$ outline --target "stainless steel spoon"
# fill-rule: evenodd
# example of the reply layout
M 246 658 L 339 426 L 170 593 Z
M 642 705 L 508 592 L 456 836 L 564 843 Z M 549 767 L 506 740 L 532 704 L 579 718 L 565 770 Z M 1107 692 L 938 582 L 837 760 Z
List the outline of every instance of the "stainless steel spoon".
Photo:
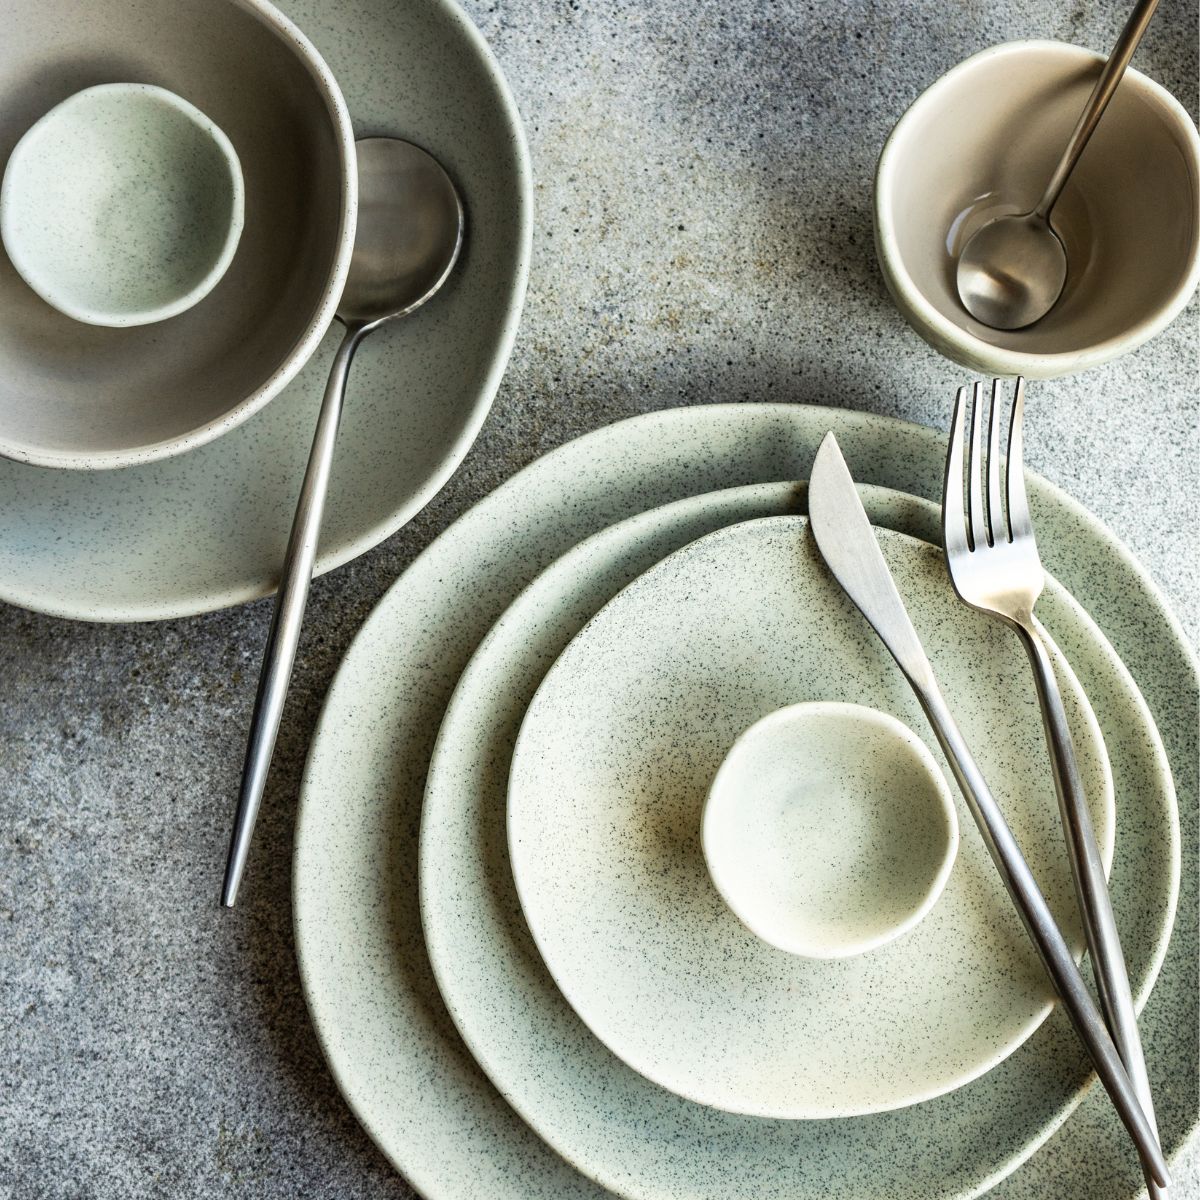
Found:
M 285 556 L 255 703 L 222 894 L 222 904 L 230 908 L 235 903 L 272 756 L 295 657 L 313 569 L 338 428 L 352 359 L 362 339 L 388 320 L 407 315 L 431 298 L 448 278 L 463 245 L 464 209 L 451 179 L 428 153 L 405 141 L 388 138 L 368 138 L 356 143 L 359 199 L 358 220 L 350 270 L 336 317 L 346 328 L 330 374 Z
M 1057 303 L 1066 281 L 1068 268 L 1065 248 L 1048 220 L 1064 186 L 1109 103 L 1156 8 L 1159 0 L 1139 0 L 1103 69 L 1062 156 L 1038 204 L 1028 213 L 999 217 L 978 229 L 963 247 L 957 266 L 957 289 L 963 305 L 973 317 L 994 329 L 1011 330 L 1023 328 L 1041 319 Z

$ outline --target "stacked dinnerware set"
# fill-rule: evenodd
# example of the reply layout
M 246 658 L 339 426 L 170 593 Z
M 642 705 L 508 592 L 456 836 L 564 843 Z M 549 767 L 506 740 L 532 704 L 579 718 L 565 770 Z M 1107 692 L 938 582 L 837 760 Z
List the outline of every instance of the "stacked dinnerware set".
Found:
M 876 249 L 887 286 L 914 329 L 958 364 L 1016 382 L 960 387 L 940 432 L 846 409 L 752 403 L 665 410 L 597 430 L 535 461 L 451 525 L 399 578 L 356 637 L 328 696 L 305 771 L 294 858 L 295 937 L 309 1009 L 338 1087 L 380 1149 L 429 1200 L 618 1197 L 628 1200 L 968 1200 L 1002 1183 L 1067 1122 L 1097 1077 L 1113 1103 L 1112 1138 L 1161 1199 L 1179 1134 L 1155 1105 L 1194 1064 L 1172 1061 L 1163 1029 L 1137 1021 L 1164 964 L 1184 875 L 1179 804 L 1194 805 L 1197 663 L 1146 572 L 1093 516 L 1023 465 L 1022 429 L 1036 420 L 1038 382 L 1105 362 L 1152 338 L 1182 311 L 1200 278 L 1200 138 L 1182 107 L 1128 63 L 1156 5 L 1140 2 L 1109 57 L 1053 42 L 1007 43 L 967 60 L 917 98 L 881 150 L 875 192 Z M 447 0 L 405 6 L 402 34 L 372 8 L 377 53 L 365 60 L 340 35 L 335 0 L 296 0 L 285 16 L 261 0 L 89 0 L 93 20 L 73 25 L 68 0 L 46 0 L 0 50 L 0 73 L 19 84 L 0 118 L 2 267 L 0 596 L 55 615 L 110 621 L 188 615 L 277 591 L 222 899 L 237 902 L 312 577 L 368 550 L 412 518 L 460 464 L 487 414 L 516 332 L 528 272 L 532 188 L 522 129 L 506 85 L 479 34 Z M 457 62 L 458 89 L 438 85 L 447 60 Z

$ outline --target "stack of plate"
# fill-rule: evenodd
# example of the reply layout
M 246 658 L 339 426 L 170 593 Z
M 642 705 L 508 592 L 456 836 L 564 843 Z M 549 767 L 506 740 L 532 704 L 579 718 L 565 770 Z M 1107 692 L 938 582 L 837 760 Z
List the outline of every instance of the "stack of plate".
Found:
M 1073 1113 L 1091 1080 L 1086 1056 L 1050 996 L 966 812 L 960 854 L 941 900 L 911 933 L 850 961 L 804 961 L 760 943 L 725 909 L 704 873 L 698 815 L 711 774 L 736 735 L 771 708 L 806 699 L 852 700 L 892 712 L 933 745 L 901 678 L 815 558 L 799 484 L 826 430 L 836 432 L 898 581 L 949 695 L 1062 922 L 1080 944 L 1036 705 L 1015 641 L 953 600 L 935 542 L 945 440 L 933 431 L 855 412 L 752 403 L 673 410 L 633 419 L 581 438 L 534 463 L 450 527 L 389 591 L 349 652 L 327 702 L 306 772 L 295 859 L 296 932 L 304 983 L 321 1042 L 348 1101 L 387 1156 L 432 1200 L 614 1194 L 631 1199 L 975 1197 L 1001 1182 L 1006 1196 L 1134 1196 L 1138 1162 L 1100 1096 L 1065 1127 L 1055 1156 L 1020 1167 Z M 1044 619 L 1074 673 L 1061 662 L 1136 995 L 1144 1003 L 1160 974 L 1179 899 L 1181 838 L 1172 773 L 1190 813 L 1196 798 L 1195 664 L 1160 596 L 1113 536 L 1058 490 L 1031 475 L 1031 505 L 1049 572 Z M 1190 1066 L 1174 1057 L 1175 1030 L 1196 1027 L 1194 844 L 1187 845 L 1184 919 L 1142 1025 L 1168 1154 L 1195 1121 Z

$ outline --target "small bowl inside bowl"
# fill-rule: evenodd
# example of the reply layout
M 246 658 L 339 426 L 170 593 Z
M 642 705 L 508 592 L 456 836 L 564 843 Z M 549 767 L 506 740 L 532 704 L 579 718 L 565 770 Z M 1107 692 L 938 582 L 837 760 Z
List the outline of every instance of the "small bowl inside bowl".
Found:
M 1043 378 L 1080 371 L 1134 349 L 1165 327 L 1185 307 L 1200 277 L 1200 137 L 1184 109 L 1162 87 L 1130 68 L 1053 210 L 1051 219 L 1068 252 L 1068 277 L 1062 296 L 1051 312 L 1032 326 L 1016 331 L 996 331 L 971 318 L 958 299 L 954 271 L 960 249 L 980 225 L 998 215 L 1029 211 L 1039 199 L 1089 95 L 1104 58 L 1086 49 L 1047 40 L 1002 44 L 966 60 L 928 88 L 901 117 L 883 149 L 877 168 L 874 203 L 876 248 L 884 278 L 903 315 L 921 336 L 950 358 L 980 372 Z
M 77 0 L 44 0 L 23 10 L 19 37 L 0 38 L 0 170 L 33 124 L 75 93 L 115 81 L 144 83 L 182 97 L 225 133 L 236 154 L 244 181 L 244 222 L 236 253 L 209 294 L 167 322 L 114 328 L 82 323 L 55 310 L 31 289 L 5 254 L 0 254 L 0 455 L 40 466 L 70 469 L 128 468 L 163 459 L 210 442 L 259 411 L 293 379 L 319 345 L 335 314 L 353 252 L 357 199 L 354 133 L 344 100 L 329 69 L 303 33 L 266 0 L 89 0 L 84 21 Z
M 234 256 L 244 223 L 244 186 L 239 160 L 227 136 L 194 105 L 161 87 L 116 83 L 87 88 L 57 105 L 26 133 L 10 157 L 0 189 L 0 236 L 16 270 L 41 297 L 65 314 L 88 324 L 118 327 L 148 324 L 174 316 L 197 303 L 218 283 Z
M 737 739 L 714 778 L 702 817 L 702 843 L 711 878 L 726 903 L 750 930 L 775 947 L 807 958 L 848 958 L 887 944 L 915 926 L 940 897 L 956 857 L 959 835 L 956 811 L 941 771 L 924 743 L 895 717 L 866 707 L 843 703 L 804 703 L 777 710 L 754 724 Z

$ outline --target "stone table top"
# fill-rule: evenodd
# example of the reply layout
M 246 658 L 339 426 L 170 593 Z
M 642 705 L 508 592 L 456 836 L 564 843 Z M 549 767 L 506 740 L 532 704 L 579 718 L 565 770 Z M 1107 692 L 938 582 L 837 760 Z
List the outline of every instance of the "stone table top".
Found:
M 304 1008 L 292 946 L 288 872 L 300 771 L 322 699 L 349 641 L 388 586 L 433 536 L 517 469 L 565 440 L 631 414 L 677 405 L 764 399 L 850 406 L 941 427 L 955 386 L 967 376 L 912 334 L 891 305 L 873 258 L 869 194 L 875 158 L 891 123 L 926 84 L 975 50 L 1017 37 L 1050 37 L 1103 50 L 1111 45 L 1128 5 L 1012 0 L 962 3 L 620 0 L 596 6 L 573 0 L 468 0 L 467 9 L 497 52 L 528 127 L 536 190 L 534 253 L 527 309 L 507 377 L 476 446 L 449 485 L 409 526 L 355 562 L 316 581 L 248 881 L 232 914 L 216 905 L 256 674 L 271 609 L 267 601 L 200 617 L 145 625 L 95 626 L 0 609 L 0 1197 L 412 1197 L 356 1123 L 327 1072 Z M 1151 570 L 1195 643 L 1200 627 L 1200 484 L 1197 305 L 1137 353 L 1082 376 L 1036 386 L 1027 428 L 1027 461 L 1101 517 Z M 1135 64 L 1197 112 L 1197 0 L 1163 0 Z M 1200 1197 L 1195 1147 L 1176 1164 L 1179 1200 Z

